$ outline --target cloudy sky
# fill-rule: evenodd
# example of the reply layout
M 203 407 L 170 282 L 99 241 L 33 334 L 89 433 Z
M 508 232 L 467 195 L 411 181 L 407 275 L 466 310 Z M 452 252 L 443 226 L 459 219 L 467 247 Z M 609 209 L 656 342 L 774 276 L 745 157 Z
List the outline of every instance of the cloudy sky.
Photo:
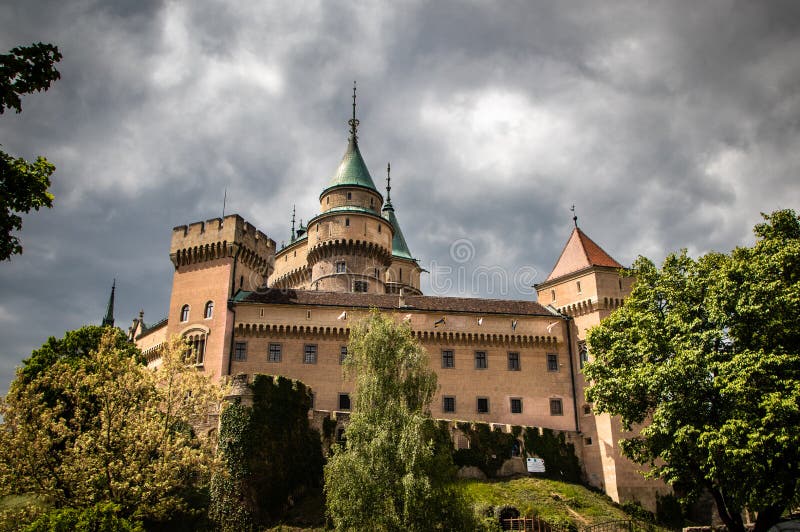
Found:
M 117 278 L 116 323 L 126 328 L 141 307 L 149 323 L 166 315 L 172 272 L 168 252 L 171 227 L 221 215 L 224 189 L 228 189 L 227 213 L 238 213 L 279 242 L 288 238 L 292 204 L 304 221 L 318 213 L 318 196 L 345 151 L 353 79 L 359 82 L 360 147 L 377 185 L 383 187 L 386 163 L 392 162 L 392 198 L 411 250 L 433 274 L 423 281 L 425 292 L 517 298 L 533 298 L 528 285 L 546 278 L 572 228 L 570 205 L 575 204 L 581 227 L 619 261 L 629 265 L 639 253 L 660 262 L 667 252 L 686 247 L 693 254 L 750 244 L 760 211 L 800 207 L 800 5 L 796 2 L 447 2 L 380 2 L 68 1 L 7 1 L 0 5 L 0 53 L 38 40 L 57 44 L 65 57 L 58 66 L 62 76 L 48 91 L 23 98 L 23 113 L 0 115 L 0 143 L 7 152 L 30 159 L 42 153 L 58 167 L 53 179 L 54 208 L 24 217 L 23 254 L 0 264 L 0 391 L 6 388 L 16 365 L 48 337 L 102 319 L 112 279 Z M 469 281 L 480 267 L 506 272 L 508 283 Z

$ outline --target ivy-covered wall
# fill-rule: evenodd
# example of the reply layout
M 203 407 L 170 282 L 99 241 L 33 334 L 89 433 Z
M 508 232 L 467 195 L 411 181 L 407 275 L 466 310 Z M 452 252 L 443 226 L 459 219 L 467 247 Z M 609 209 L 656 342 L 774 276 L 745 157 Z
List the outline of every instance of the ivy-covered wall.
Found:
M 457 466 L 477 466 L 489 477 L 495 476 L 505 460 L 511 458 L 515 445 L 521 456 L 534 456 L 544 459 L 546 470 L 545 477 L 574 482 L 580 482 L 582 478 L 582 470 L 573 444 L 567 441 L 564 433 L 557 433 L 550 429 L 540 429 L 536 427 L 527 427 L 513 426 L 510 433 L 502 431 L 498 428 L 492 429 L 490 425 L 485 423 L 475 423 L 459 422 L 455 425 L 469 440 L 470 448 L 455 450 L 453 458 Z M 521 436 L 525 447 L 519 449 Z
M 535 427 L 526 427 L 523 434 L 525 454 L 529 456 L 536 456 L 544 460 L 546 470 L 545 477 L 572 482 L 582 482 L 582 470 L 573 443 L 567 442 L 564 432 L 555 433 L 552 429 L 545 428 L 540 431 Z
M 212 477 L 210 517 L 221 531 L 241 531 L 254 530 L 273 523 L 281 518 L 289 508 L 291 499 L 301 496 L 307 489 L 321 486 L 323 461 L 319 432 L 309 427 L 308 414 L 311 404 L 309 389 L 301 382 L 283 377 L 257 374 L 248 385 L 252 398 L 252 406 L 248 406 L 238 399 L 224 408 L 220 418 L 219 451 L 223 469 Z

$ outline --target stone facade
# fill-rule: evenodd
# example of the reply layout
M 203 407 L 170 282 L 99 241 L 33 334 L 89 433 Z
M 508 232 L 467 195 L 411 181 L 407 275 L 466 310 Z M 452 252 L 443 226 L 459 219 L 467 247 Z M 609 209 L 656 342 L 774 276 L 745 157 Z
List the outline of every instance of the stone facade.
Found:
M 588 357 L 583 347 L 586 331 L 624 302 L 633 280 L 620 274 L 621 267 L 576 226 L 548 280 L 537 286 L 539 302 L 421 296 L 420 275 L 424 271 L 409 251 L 391 203 L 388 177 L 386 201 L 376 189 L 362 159 L 353 126 L 344 159 L 320 197 L 321 213 L 291 233 L 290 243 L 277 250 L 275 242 L 237 215 L 173 228 L 170 258 L 175 268 L 167 319 L 148 327 L 141 314 L 133 323 L 131 336 L 147 355 L 151 365 L 158 365 L 158 348 L 173 334 L 188 338 L 194 350 L 196 367 L 217 379 L 258 373 L 279 374 L 305 382 L 314 392 L 313 419 L 331 414 L 339 420 L 346 419 L 354 384 L 342 376 L 341 363 L 346 356 L 350 326 L 375 308 L 411 325 L 413 333 L 429 353 L 431 366 L 438 375 L 439 389 L 430 409 L 438 419 L 484 422 L 509 430 L 512 425 L 543 427 L 565 432 L 575 447 L 589 481 L 620 502 L 635 499 L 654 510 L 656 493 L 666 487 L 643 480 L 619 453 L 620 426 L 613 418 L 593 414 L 584 399 L 585 384 L 580 369 Z M 465 445 L 465 439 L 456 437 L 456 445 Z

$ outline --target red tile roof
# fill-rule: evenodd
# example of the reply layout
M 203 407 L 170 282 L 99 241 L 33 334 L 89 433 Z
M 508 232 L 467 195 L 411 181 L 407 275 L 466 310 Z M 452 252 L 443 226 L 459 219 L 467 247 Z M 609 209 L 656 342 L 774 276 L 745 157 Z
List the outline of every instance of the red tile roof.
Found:
M 599 266 L 617 268 L 623 267 L 585 234 L 582 230 L 576 227 L 573 231 L 556 264 L 545 282 L 549 281 L 592 266 Z

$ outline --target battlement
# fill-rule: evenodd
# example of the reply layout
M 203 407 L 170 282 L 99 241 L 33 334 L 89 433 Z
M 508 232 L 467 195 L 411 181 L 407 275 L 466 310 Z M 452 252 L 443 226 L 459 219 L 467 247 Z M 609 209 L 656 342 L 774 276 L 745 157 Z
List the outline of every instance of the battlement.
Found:
M 214 218 L 185 225 L 181 225 L 173 228 L 170 250 L 170 255 L 176 267 L 180 264 L 233 256 L 237 249 L 245 251 L 248 260 L 263 265 L 268 264 L 275 253 L 276 243 L 236 213 L 222 218 Z

